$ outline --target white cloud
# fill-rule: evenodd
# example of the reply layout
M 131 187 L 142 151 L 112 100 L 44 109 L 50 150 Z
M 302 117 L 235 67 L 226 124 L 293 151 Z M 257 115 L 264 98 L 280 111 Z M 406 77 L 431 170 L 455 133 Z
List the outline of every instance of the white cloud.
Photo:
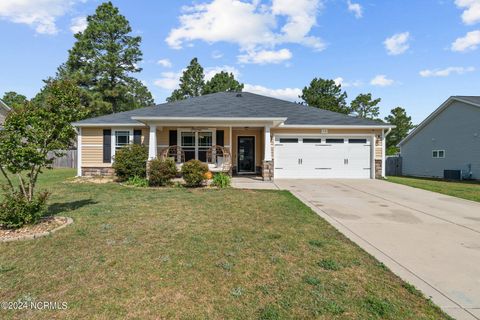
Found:
M 223 71 L 228 73 L 232 73 L 236 79 L 238 79 L 240 75 L 240 71 L 236 68 L 231 66 L 225 65 L 223 66 L 209 67 L 205 68 L 204 72 L 206 81 L 210 80 L 214 75 Z
M 277 51 L 273 50 L 248 51 L 246 54 L 239 55 L 238 58 L 239 62 L 244 63 L 262 64 L 275 63 L 280 63 L 288 60 L 292 58 L 292 54 L 290 50 L 286 49 L 281 49 Z
M 362 6 L 358 3 L 354 3 L 349 0 L 347 2 L 349 11 L 354 13 L 356 18 L 362 18 L 363 14 L 363 10 Z
M 398 55 L 402 54 L 408 50 L 409 46 L 408 42 L 410 37 L 410 33 L 408 32 L 404 32 L 402 33 L 398 33 L 386 39 L 384 42 L 385 47 L 389 55 Z
M 362 85 L 363 84 L 361 81 L 357 80 L 352 82 L 348 82 L 342 77 L 338 77 L 334 79 L 334 81 L 336 85 L 340 85 L 344 88 L 349 87 L 358 87 Z
M 154 81 L 154 85 L 166 90 L 172 90 L 177 89 L 179 84 L 179 80 L 183 72 L 183 70 L 182 70 L 178 72 L 162 72 L 161 74 L 161 78 L 158 79 Z
M 420 76 L 425 77 L 446 77 L 452 74 L 456 74 L 460 75 L 471 72 L 475 71 L 475 67 L 471 66 L 472 67 L 450 67 L 443 69 L 423 70 L 419 72 Z
M 302 90 L 299 88 L 291 88 L 273 89 L 269 88 L 259 85 L 245 84 L 244 91 L 272 97 L 285 100 L 292 101 L 302 101 L 298 96 L 302 94 Z
M 247 2 L 236 0 L 213 0 L 209 2 L 183 7 L 183 13 L 179 18 L 180 26 L 171 30 L 165 41 L 170 47 L 179 49 L 186 43 L 190 43 L 196 39 L 210 43 L 219 42 L 227 42 L 237 44 L 242 52 L 272 50 L 278 45 L 289 43 L 300 44 L 318 50 L 323 50 L 325 46 L 321 39 L 309 34 L 311 30 L 316 24 L 317 11 L 322 7 L 321 0 L 273 0 L 268 4 L 263 4 L 258 0 Z
M 394 84 L 394 80 L 390 79 L 387 78 L 386 75 L 378 75 L 374 77 L 370 82 L 371 85 L 384 87 L 393 85 Z
M 80 0 L 71 0 L 67 1 L 63 0 L 0 0 L 0 18 L 15 23 L 26 24 L 34 28 L 37 33 L 42 34 L 54 34 L 58 33 L 58 29 L 56 25 L 56 19 L 61 16 L 67 13 L 76 2 Z
M 470 25 L 480 22 L 480 1 L 478 0 L 455 0 L 455 4 L 461 9 L 465 9 L 464 10 L 462 14 L 462 19 L 465 24 Z
M 172 64 L 170 60 L 168 59 L 161 59 L 157 61 L 157 64 L 163 67 L 168 68 L 172 67 Z
M 475 30 L 477 31 L 473 31 L 469 32 L 463 37 L 458 38 L 452 43 L 451 48 L 452 51 L 460 52 L 471 51 L 477 49 L 478 45 L 480 45 L 480 30 Z
M 88 24 L 87 20 L 85 16 L 81 16 L 81 17 L 72 18 L 70 28 L 71 32 L 75 34 L 79 32 L 82 32 L 87 28 Z

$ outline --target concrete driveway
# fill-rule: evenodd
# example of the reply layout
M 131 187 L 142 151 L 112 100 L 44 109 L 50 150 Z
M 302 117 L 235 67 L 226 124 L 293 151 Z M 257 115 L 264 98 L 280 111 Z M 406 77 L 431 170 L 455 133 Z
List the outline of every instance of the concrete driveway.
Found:
M 275 184 L 281 189 L 289 190 L 348 237 L 385 264 L 396 274 L 422 291 L 451 316 L 458 319 L 480 319 L 480 203 L 473 202 L 379 180 L 276 180 Z

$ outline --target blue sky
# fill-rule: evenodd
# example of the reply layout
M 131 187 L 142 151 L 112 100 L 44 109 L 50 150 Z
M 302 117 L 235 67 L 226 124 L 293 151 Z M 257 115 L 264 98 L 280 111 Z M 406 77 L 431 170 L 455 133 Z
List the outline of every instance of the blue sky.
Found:
M 142 36 L 143 70 L 137 77 L 147 85 L 158 103 L 163 102 L 177 83 L 179 74 L 193 57 L 197 57 L 209 76 L 220 70 L 232 71 L 246 86 L 245 90 L 296 101 L 301 89 L 315 77 L 330 78 L 342 83 L 351 100 L 359 93 L 371 92 L 376 97 L 382 98 L 381 106 L 382 118 L 395 106 L 404 106 L 417 124 L 451 95 L 480 95 L 480 11 L 480 0 L 390 0 L 386 1 L 360 0 L 215 0 L 177 1 L 117 0 L 113 2 L 130 21 L 134 34 Z M 0 74 L 0 94 L 12 90 L 33 97 L 42 86 L 42 80 L 55 74 L 56 68 L 66 60 L 68 50 L 74 42 L 73 31 L 83 30 L 85 16 L 92 14 L 101 1 L 93 0 L 0 0 Z

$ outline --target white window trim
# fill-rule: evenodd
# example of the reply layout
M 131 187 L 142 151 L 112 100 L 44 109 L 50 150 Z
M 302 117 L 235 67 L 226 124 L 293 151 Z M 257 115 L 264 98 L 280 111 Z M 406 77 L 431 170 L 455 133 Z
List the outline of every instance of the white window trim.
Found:
M 444 149 L 441 149 L 437 150 L 432 150 L 432 157 L 434 159 L 444 159 L 446 154 L 446 151 Z M 440 152 L 443 152 L 443 156 L 441 158 L 440 156 Z M 437 152 L 437 156 L 435 157 L 433 154 L 435 152 Z
M 177 131 L 177 145 L 181 147 L 182 147 L 181 140 L 182 132 L 194 132 L 195 134 L 195 146 L 189 147 L 187 148 L 194 148 L 195 150 L 195 159 L 199 160 L 198 159 L 198 154 L 199 148 L 206 148 L 204 147 L 200 147 L 198 144 L 198 133 L 201 132 L 211 132 L 212 134 L 212 146 L 217 144 L 216 143 L 216 128 L 204 128 L 200 129 L 184 128 L 178 128 Z
M 129 144 L 133 144 L 133 132 L 134 132 L 133 128 L 112 128 L 111 131 L 111 163 L 113 163 L 113 161 L 116 151 L 116 132 L 119 131 L 128 131 L 129 133 Z

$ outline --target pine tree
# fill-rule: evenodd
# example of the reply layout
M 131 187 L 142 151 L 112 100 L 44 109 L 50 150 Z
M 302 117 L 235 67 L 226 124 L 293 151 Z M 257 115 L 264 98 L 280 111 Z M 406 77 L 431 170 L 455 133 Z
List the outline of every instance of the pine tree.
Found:
M 193 58 L 183 73 L 180 79 L 180 83 L 179 88 L 173 91 L 171 96 L 166 100 L 169 102 L 174 102 L 172 101 L 182 100 L 193 97 L 200 96 L 203 94 L 203 89 L 205 84 L 204 77 L 204 71 L 203 67 L 199 64 L 197 58 Z
M 153 99 L 151 94 L 145 86 L 130 75 L 143 70 L 137 66 L 143 57 L 140 48 L 141 37 L 130 35 L 132 30 L 128 21 L 111 2 L 105 2 L 98 7 L 93 15 L 87 17 L 88 26 L 84 31 L 75 34 L 76 41 L 73 47 L 69 52 L 69 56 L 67 62 L 59 68 L 57 76 L 61 78 L 67 78 L 75 81 L 83 91 L 83 95 L 91 112 L 90 116 L 114 112 L 119 112 L 147 106 L 153 104 Z
M 303 99 L 309 106 L 345 114 L 349 114 L 351 111 L 346 102 L 347 94 L 346 92 L 342 91 L 340 83 L 337 85 L 334 80 L 327 80 L 320 78 L 314 78 L 310 83 L 310 85 L 302 90 L 302 94 L 299 98 Z

